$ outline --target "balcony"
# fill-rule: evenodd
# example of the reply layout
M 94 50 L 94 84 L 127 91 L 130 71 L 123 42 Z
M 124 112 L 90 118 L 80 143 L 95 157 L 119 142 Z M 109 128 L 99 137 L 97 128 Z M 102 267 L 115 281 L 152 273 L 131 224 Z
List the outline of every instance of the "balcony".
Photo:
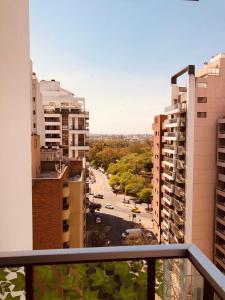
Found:
M 167 141 L 174 141 L 178 140 L 178 136 L 179 136 L 178 132 L 165 132 L 164 135 L 164 140 Z
M 180 212 L 184 211 L 185 208 L 184 203 L 175 199 L 174 198 L 173 204 L 175 209 Z
M 225 214 L 217 213 L 216 217 L 216 221 L 217 221 L 225 226 Z
M 170 207 L 173 203 L 173 198 L 165 193 L 164 192 L 162 200 L 163 199 Z
M 217 149 L 217 151 L 221 153 L 225 153 L 225 146 L 221 145 L 219 145 Z
M 178 155 L 185 155 L 186 153 L 185 147 L 183 146 L 178 146 Z
M 180 175 L 182 174 L 177 173 L 176 176 L 176 182 L 181 183 L 179 184 L 184 184 L 185 183 L 185 179 L 184 176 Z
M 218 158 L 217 162 L 217 166 L 225 167 L 225 160 L 221 159 Z
M 70 203 L 64 202 L 63 203 L 62 219 L 64 220 L 68 220 L 70 215 L 69 204 Z
M 78 294 L 76 292 L 89 293 L 89 299 L 94 296 L 103 299 L 101 296 L 102 288 L 113 279 L 112 274 L 110 281 L 107 281 L 108 277 L 108 266 L 112 268 L 116 267 L 118 272 L 122 266 L 124 276 L 120 275 L 120 281 L 111 289 L 112 295 L 119 293 L 121 290 L 125 292 L 129 286 L 129 292 L 133 291 L 134 298 L 155 300 L 159 287 L 167 289 L 166 282 L 159 281 L 158 272 L 158 267 L 161 263 L 161 278 L 165 278 L 166 274 L 171 273 L 175 275 L 174 271 L 168 267 L 168 260 L 178 259 L 185 264 L 186 260 L 195 267 L 199 281 L 198 290 L 190 283 L 195 280 L 194 274 L 190 273 L 182 277 L 182 283 L 189 287 L 183 291 L 183 296 L 178 299 L 190 299 L 189 295 L 199 295 L 200 299 L 206 300 L 213 299 L 216 293 L 220 299 L 225 299 L 225 292 L 224 277 L 220 271 L 206 258 L 198 248 L 192 245 L 180 244 L 174 245 L 156 245 L 113 247 L 69 249 L 28 251 L 3 253 L 0 254 L 0 266 L 5 270 L 4 268 L 22 268 L 23 272 L 20 273 L 17 289 L 25 289 L 26 300 L 41 299 L 47 298 L 47 295 L 52 294 L 58 299 L 64 299 L 64 293 Z M 105 275 L 101 277 L 102 281 L 92 289 L 91 283 L 96 273 L 97 276 L 100 271 Z M 142 266 L 145 259 L 146 261 L 146 267 L 138 268 L 138 272 L 132 272 L 133 262 L 139 263 Z M 40 283 L 37 275 L 47 273 L 52 276 L 42 276 L 42 280 Z M 78 282 L 78 287 L 75 285 L 69 285 L 65 286 L 65 282 Z M 108 299 L 114 297 L 107 294 L 104 299 Z M 98 269 L 92 264 L 93 263 L 98 263 Z M 37 285 L 38 283 L 42 288 L 38 290 Z M 89 268 L 92 268 L 92 272 L 88 272 Z M 138 280 L 140 275 L 143 280 Z M 131 283 L 135 281 L 135 286 Z M 62 276 L 56 276 L 57 273 Z M 86 282 L 87 286 L 82 283 Z M 73 270 L 77 272 L 69 272 Z M 80 281 L 76 280 L 80 277 Z M 132 279 L 127 281 L 127 278 Z
M 163 126 L 166 128 L 177 127 L 184 127 L 185 125 L 185 118 L 171 118 L 169 119 L 168 119 L 163 122 Z
M 184 220 L 182 216 L 180 216 L 175 212 L 173 212 L 173 218 L 175 222 L 179 225 L 184 225 Z
M 178 187 L 176 185 L 175 190 L 174 192 L 177 197 L 179 197 L 183 198 L 185 195 L 185 193 L 184 188 Z
M 163 154 L 167 153 L 170 154 L 177 154 L 177 147 L 174 145 L 164 144 L 163 149 Z
M 182 242 L 184 237 L 184 236 L 183 232 L 178 229 L 174 224 L 171 224 L 171 230 L 174 234 L 175 236 L 178 240 L 178 242 Z
M 178 158 L 176 165 L 177 169 L 181 170 L 185 169 L 185 161 L 183 160 L 179 160 Z
M 216 193 L 221 196 L 225 197 L 225 188 L 219 187 L 216 188 Z
M 70 189 L 68 184 L 66 183 L 64 183 L 63 190 L 63 198 L 68 198 L 70 194 Z
M 225 256 L 225 240 L 223 243 L 218 241 L 214 242 L 216 243 L 216 248 L 220 250 L 220 252 L 222 252 Z
M 169 158 L 171 157 L 164 156 L 163 161 L 163 166 L 164 164 L 170 167 L 175 167 L 176 163 L 176 158 L 175 157 L 173 158 Z
M 170 170 L 164 169 L 162 175 L 163 177 L 169 179 L 167 180 L 172 180 L 172 182 L 175 178 L 175 172 L 171 172 Z
M 225 138 L 225 132 L 221 130 L 221 131 L 218 132 L 218 138 Z
M 166 189 L 169 193 L 173 193 L 174 191 L 174 185 L 168 182 L 164 181 L 163 185 L 164 189 Z
M 218 174 L 218 180 L 224 182 L 225 182 L 225 175 L 223 174 Z
M 217 200 L 216 207 L 217 208 L 218 208 L 223 211 L 224 211 L 224 215 L 225 213 L 225 198 L 224 201 L 220 200 Z

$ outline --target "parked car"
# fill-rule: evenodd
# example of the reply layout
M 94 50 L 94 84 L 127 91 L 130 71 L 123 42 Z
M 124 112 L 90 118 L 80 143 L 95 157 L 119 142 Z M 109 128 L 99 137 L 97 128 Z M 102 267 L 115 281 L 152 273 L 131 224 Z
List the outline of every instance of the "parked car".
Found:
M 107 204 L 106 203 L 105 208 L 110 209 L 114 209 L 113 205 L 109 204 Z
M 135 207 L 131 209 L 131 212 L 138 213 L 140 213 L 140 210 L 136 207 Z
M 122 238 L 126 238 L 128 235 L 141 234 L 142 233 L 142 229 L 140 228 L 131 228 L 133 229 L 128 229 L 124 232 L 122 234 Z
M 95 221 L 97 224 L 101 223 L 101 219 L 98 215 L 98 217 L 96 217 Z
M 104 199 L 103 198 L 105 197 L 101 194 L 96 194 L 95 196 L 94 194 L 94 198 Z

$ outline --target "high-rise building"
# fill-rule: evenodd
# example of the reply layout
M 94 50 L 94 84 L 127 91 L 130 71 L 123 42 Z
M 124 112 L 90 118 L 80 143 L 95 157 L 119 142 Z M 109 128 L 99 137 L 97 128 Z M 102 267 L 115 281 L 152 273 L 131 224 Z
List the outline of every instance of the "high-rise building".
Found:
M 163 140 L 162 142 L 163 132 L 164 132 L 162 126 L 163 122 L 166 118 L 166 116 L 164 115 L 159 115 L 154 117 L 154 122 L 152 128 L 154 132 L 153 139 L 153 169 L 152 192 L 152 213 L 153 231 L 159 243 L 160 241 L 160 222 L 161 218 L 160 213 L 161 209 L 160 209 L 162 193 L 161 191 L 162 181 L 161 175 L 162 171 L 162 160 L 163 156 L 162 154 Z
M 215 234 L 214 241 L 215 239 L 214 257 L 214 261 L 217 267 L 225 274 L 225 112 L 224 117 L 218 120 L 217 151 L 217 164 L 218 168 L 217 177 L 216 200 L 215 209 Z
M 1 143 L 0 158 L 1 171 L 0 180 L 1 184 L 0 195 L 0 251 L 5 251 L 28 250 L 32 249 L 32 204 L 31 157 L 31 139 L 30 118 L 30 93 L 31 89 L 30 70 L 29 37 L 29 23 L 28 0 L 15 1 L 1 0 L 0 3 L 0 78 L 1 86 L 0 133 L 2 141 Z
M 214 254 L 214 242 L 215 228 L 214 224 L 215 198 L 215 194 L 217 183 L 217 125 L 218 119 L 222 118 L 225 113 L 225 54 L 219 54 L 211 59 L 209 63 L 205 63 L 202 69 L 195 73 L 195 67 L 190 65 L 171 77 L 171 105 L 165 109 L 166 120 L 163 123 L 162 127 L 165 131 L 161 141 L 164 142 L 162 153 L 162 168 L 161 199 L 158 212 L 161 216 L 160 221 L 160 242 L 169 243 L 195 243 L 212 261 Z M 216 228 L 222 229 L 221 236 L 225 226 L 223 219 L 224 210 L 220 209 L 217 203 L 216 212 Z M 176 84 L 178 80 L 183 74 L 187 74 L 187 81 L 185 86 Z M 217 245 L 216 252 L 220 257 L 221 261 L 225 261 L 225 252 L 219 250 Z M 222 159 L 223 155 L 222 151 L 218 148 L 218 157 Z M 220 175 L 218 186 L 223 187 L 222 177 Z M 223 169 L 218 160 L 218 165 L 219 171 L 223 174 Z M 219 143 L 224 144 L 219 134 Z M 154 156 L 154 166 L 157 162 Z M 217 200 L 219 192 L 219 189 L 217 189 Z
M 32 188 L 33 194 L 33 249 L 52 249 L 73 247 L 73 248 L 85 246 L 86 226 L 86 181 L 85 158 L 82 159 L 69 161 L 65 164 L 60 161 L 41 161 L 41 171 L 36 178 L 33 178 L 33 184 Z
M 56 148 L 63 147 L 63 156 L 67 157 L 70 159 L 76 159 L 80 157 L 87 157 L 89 150 L 89 128 L 88 130 L 89 113 L 85 109 L 85 99 L 81 98 L 75 97 L 73 93 L 61 88 L 60 83 L 54 80 L 48 81 L 41 80 L 40 84 L 40 88 L 42 96 L 42 100 L 44 109 L 44 113 L 45 125 L 44 136 L 41 140 L 41 146 L 52 148 Z

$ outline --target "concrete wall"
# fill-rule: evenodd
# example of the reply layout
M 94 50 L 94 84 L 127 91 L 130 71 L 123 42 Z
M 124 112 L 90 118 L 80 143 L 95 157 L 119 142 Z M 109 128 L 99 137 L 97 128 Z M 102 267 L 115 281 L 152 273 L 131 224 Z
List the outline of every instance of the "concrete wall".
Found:
M 69 182 L 70 192 L 69 200 L 70 206 L 70 220 L 69 218 L 70 226 L 70 247 L 73 248 L 79 247 L 83 247 L 84 232 L 83 231 L 84 221 L 84 217 L 83 196 L 84 198 L 83 190 L 84 188 L 82 179 L 79 181 L 71 181 Z
M 1 0 L 0 3 L 0 79 L 1 87 L 0 102 L 1 106 L 0 113 L 0 134 L 2 143 L 0 149 L 0 163 L 1 167 L 0 180 L 1 184 L 0 195 L 0 251 L 27 250 L 32 249 L 32 209 L 31 166 L 31 131 L 30 100 L 31 90 L 29 48 L 29 30 L 28 7 L 28 0 Z

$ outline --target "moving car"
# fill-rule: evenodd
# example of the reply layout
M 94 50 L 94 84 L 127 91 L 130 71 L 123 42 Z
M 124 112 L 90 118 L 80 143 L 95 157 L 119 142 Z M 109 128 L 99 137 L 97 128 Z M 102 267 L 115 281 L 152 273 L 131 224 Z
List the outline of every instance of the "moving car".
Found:
M 131 212 L 138 213 L 140 213 L 140 210 L 136 207 L 135 207 L 131 209 Z
M 101 194 L 96 194 L 95 196 L 94 194 L 94 198 L 104 199 L 103 198 L 105 197 Z
M 106 203 L 105 208 L 110 209 L 114 209 L 114 208 L 111 204 L 107 204 Z

